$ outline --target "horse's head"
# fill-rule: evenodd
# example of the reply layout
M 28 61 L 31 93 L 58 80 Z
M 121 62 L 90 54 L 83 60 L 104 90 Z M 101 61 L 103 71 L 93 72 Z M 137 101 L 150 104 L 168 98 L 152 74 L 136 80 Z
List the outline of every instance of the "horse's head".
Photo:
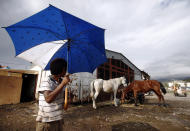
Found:
M 127 86 L 126 79 L 125 77 L 120 77 L 121 83 L 122 84 L 125 86 Z
M 122 88 L 121 100 L 121 104 L 123 104 L 125 100 L 125 98 L 128 92 L 129 93 L 131 90 L 132 84 L 129 83 L 127 86 L 127 84 L 123 84 L 125 85 L 123 89 Z

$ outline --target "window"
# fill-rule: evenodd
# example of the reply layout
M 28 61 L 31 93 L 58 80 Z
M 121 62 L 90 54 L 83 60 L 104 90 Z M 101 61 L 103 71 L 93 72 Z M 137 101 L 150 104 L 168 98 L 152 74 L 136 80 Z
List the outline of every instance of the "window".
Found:
M 128 82 L 130 81 L 131 83 L 134 79 L 134 70 L 133 70 L 126 64 L 121 60 L 115 59 L 112 58 L 111 60 L 109 57 L 108 62 L 105 63 L 100 66 L 99 67 L 97 71 L 97 78 L 101 78 L 102 79 L 107 80 L 111 78 L 114 78 L 124 76 L 126 77 L 126 81 Z
M 112 78 L 116 78 L 116 72 L 112 72 Z
M 100 68 L 98 70 L 97 78 L 105 79 L 104 78 L 104 69 Z
M 105 70 L 105 75 L 104 79 L 107 80 L 111 78 L 109 76 L 111 75 L 109 73 L 111 72 L 109 70 Z

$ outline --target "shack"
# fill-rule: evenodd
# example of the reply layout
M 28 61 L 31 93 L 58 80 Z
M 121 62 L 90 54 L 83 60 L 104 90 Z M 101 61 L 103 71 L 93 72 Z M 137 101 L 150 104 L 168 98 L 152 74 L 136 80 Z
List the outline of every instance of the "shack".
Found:
M 38 75 L 38 71 L 28 70 L 23 70 L 5 69 L 0 69 L 0 105 L 7 104 L 14 104 L 22 102 L 31 101 L 35 99 L 35 94 L 37 82 Z

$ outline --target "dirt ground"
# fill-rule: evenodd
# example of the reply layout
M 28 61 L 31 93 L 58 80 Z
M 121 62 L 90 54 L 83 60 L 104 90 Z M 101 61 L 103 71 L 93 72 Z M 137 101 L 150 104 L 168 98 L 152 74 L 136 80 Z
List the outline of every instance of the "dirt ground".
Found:
M 118 107 L 113 107 L 113 102 L 109 101 L 103 102 L 99 102 L 97 105 L 98 107 L 95 111 L 92 107 L 92 103 L 88 104 L 78 105 L 70 105 L 69 110 L 65 111 L 64 118 L 64 123 L 63 127 L 65 131 L 112 131 L 110 130 L 117 131 L 159 131 L 157 130 L 164 131 L 190 131 L 190 92 L 187 97 L 176 97 L 169 93 L 164 96 L 166 100 L 167 107 L 159 106 L 157 104 L 157 100 L 156 96 L 146 96 L 145 98 L 146 100 L 144 104 L 136 107 L 134 104 L 126 104 L 128 103 L 123 104 Z M 34 102 L 22 103 L 14 105 L 4 105 L 0 106 L 0 131 L 35 131 L 35 121 L 37 110 L 37 104 L 33 101 Z

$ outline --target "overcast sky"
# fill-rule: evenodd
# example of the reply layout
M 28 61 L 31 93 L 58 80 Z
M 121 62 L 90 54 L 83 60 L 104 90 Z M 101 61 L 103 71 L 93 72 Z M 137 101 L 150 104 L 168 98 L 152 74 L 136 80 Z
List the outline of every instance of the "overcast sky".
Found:
M 106 48 L 115 51 L 120 52 L 124 55 L 134 64 L 140 69 L 151 75 L 152 79 L 184 77 L 190 76 L 190 12 L 190 0 L 0 0 L 0 26 L 5 27 L 13 24 L 38 12 L 47 7 L 51 4 L 69 13 L 105 29 L 106 29 L 105 36 L 105 44 Z M 12 59 L 15 54 L 14 47 L 10 38 L 6 31 L 4 29 L 0 29 L 0 63 L 9 65 L 14 62 L 18 66 L 23 65 L 28 65 L 28 62 L 24 62 L 20 59 L 16 61 Z

